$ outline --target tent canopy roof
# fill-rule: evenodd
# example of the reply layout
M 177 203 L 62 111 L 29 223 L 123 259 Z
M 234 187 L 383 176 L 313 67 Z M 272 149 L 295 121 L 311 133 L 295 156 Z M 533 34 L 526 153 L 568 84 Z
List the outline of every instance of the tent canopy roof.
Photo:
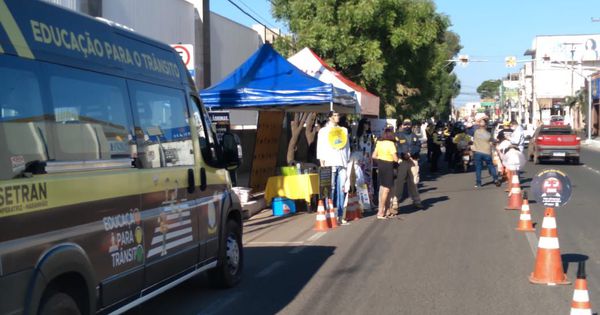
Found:
M 332 103 L 334 110 L 341 112 L 354 112 L 357 101 L 354 94 L 335 87 L 331 84 L 322 82 L 306 74 L 290 63 L 272 48 L 271 44 L 265 44 L 242 64 L 221 82 L 200 92 L 203 101 L 206 107 L 213 109 L 280 109 L 293 111 L 302 109 L 308 111 L 329 111 Z

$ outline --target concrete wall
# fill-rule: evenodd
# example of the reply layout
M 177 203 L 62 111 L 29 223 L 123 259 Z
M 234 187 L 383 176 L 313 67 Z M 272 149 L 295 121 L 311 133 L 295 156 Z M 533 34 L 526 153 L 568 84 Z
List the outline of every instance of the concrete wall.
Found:
M 218 83 L 240 65 L 262 45 L 262 40 L 256 31 L 213 12 L 211 12 L 210 17 L 211 62 L 211 80 L 212 84 Z

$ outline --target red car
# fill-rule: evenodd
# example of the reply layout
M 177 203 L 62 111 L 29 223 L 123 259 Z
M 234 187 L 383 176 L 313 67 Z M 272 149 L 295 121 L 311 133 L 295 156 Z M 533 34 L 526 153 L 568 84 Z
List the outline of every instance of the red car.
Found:
M 563 161 L 575 164 L 580 164 L 580 152 L 581 140 L 569 125 L 553 125 L 543 125 L 537 128 L 533 135 L 530 143 L 528 147 L 528 156 L 530 161 L 533 161 L 537 164 L 546 160 Z

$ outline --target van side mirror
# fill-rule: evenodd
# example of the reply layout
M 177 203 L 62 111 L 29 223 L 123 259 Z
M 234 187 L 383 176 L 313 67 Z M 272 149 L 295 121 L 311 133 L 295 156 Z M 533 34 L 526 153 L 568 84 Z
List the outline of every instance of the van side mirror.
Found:
M 223 134 L 222 142 L 223 162 L 226 168 L 230 170 L 235 170 L 240 166 L 242 153 L 241 148 L 239 141 L 235 135 L 229 132 Z

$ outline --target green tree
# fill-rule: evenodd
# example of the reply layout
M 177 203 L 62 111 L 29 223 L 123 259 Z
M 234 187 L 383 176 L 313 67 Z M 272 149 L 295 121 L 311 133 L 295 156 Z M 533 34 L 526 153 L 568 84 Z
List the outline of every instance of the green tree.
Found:
M 344 75 L 371 91 L 380 96 L 383 105 L 380 113 L 395 116 L 402 115 L 406 116 L 425 115 L 433 113 L 440 114 L 440 109 L 449 108 L 450 99 L 458 93 L 458 80 L 451 73 L 453 65 L 448 65 L 447 60 L 460 51 L 459 36 L 447 30 L 450 24 L 448 16 L 437 13 L 434 3 L 430 0 L 272 0 L 272 13 L 277 19 L 286 23 L 295 36 L 281 38 L 274 43 L 277 50 L 285 54 L 291 54 L 305 47 L 309 47 Z
M 477 93 L 479 94 L 482 99 L 487 98 L 494 98 L 499 95 L 499 88 L 502 82 L 501 80 L 486 80 L 479 85 L 477 89 Z

